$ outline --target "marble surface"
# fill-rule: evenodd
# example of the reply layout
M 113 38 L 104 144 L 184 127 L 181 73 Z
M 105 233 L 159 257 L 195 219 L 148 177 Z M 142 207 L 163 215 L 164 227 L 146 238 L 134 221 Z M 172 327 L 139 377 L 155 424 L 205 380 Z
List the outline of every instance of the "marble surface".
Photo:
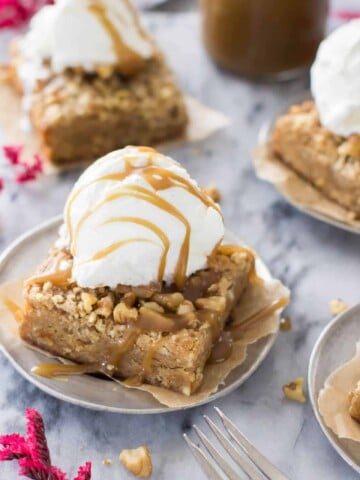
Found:
M 292 301 L 287 313 L 292 319 L 294 328 L 291 332 L 281 333 L 266 362 L 242 387 L 217 403 L 255 444 L 292 479 L 355 479 L 356 475 L 331 448 L 317 424 L 309 402 L 303 405 L 284 400 L 281 386 L 298 376 L 306 376 L 309 356 L 316 339 L 331 317 L 328 306 L 330 299 L 340 297 L 350 304 L 357 303 L 359 294 L 358 281 L 360 250 L 359 237 L 321 223 L 298 212 L 286 203 L 272 187 L 255 179 L 249 151 L 254 147 L 259 126 L 282 105 L 307 86 L 306 78 L 291 83 L 276 85 L 251 83 L 220 72 L 205 55 L 200 40 L 198 18 L 194 12 L 157 12 L 146 15 L 151 29 L 164 49 L 183 89 L 206 104 L 227 113 L 234 120 L 231 127 L 199 145 L 177 148 L 170 153 L 185 166 L 203 186 L 214 181 L 222 194 L 222 205 L 227 226 L 256 249 L 277 276 L 292 290 Z M 152 416 L 128 416 L 93 412 L 58 401 L 40 391 L 28 383 L 0 355 L 0 433 L 24 430 L 23 412 L 28 405 L 39 409 L 45 418 L 53 461 L 75 476 L 76 467 L 86 460 L 93 461 L 93 480 L 131 479 L 116 459 L 122 449 L 148 443 L 153 456 L 154 468 L 153 478 L 159 480 L 191 478 L 200 480 L 204 477 L 184 443 L 180 433 L 188 431 L 193 423 L 203 424 L 202 414 L 213 414 L 212 405 L 182 412 Z M 4 248 L 22 232 L 61 211 L 65 198 L 78 174 L 73 172 L 46 178 L 33 185 L 18 187 L 8 182 L 0 198 L 0 250 Z M 16 479 L 16 467 L 12 464 L 0 464 L 0 479 Z M 102 465 L 103 458 L 112 458 L 112 466 Z M 178 11 L 180 4 L 178 0 L 173 3 Z

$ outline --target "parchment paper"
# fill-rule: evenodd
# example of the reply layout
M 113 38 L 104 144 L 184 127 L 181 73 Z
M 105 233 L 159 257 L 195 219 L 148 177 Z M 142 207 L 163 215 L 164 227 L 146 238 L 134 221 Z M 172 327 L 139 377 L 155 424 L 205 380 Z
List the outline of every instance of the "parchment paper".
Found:
M 287 198 L 289 202 L 304 210 L 310 210 L 316 213 L 327 216 L 331 219 L 342 222 L 347 225 L 360 229 L 360 221 L 353 218 L 353 214 L 341 206 L 325 197 L 321 192 L 314 188 L 311 184 L 307 182 L 291 169 L 285 165 L 271 152 L 271 147 L 267 144 L 263 144 L 256 148 L 253 154 L 254 164 L 257 176 L 262 179 L 271 183 Z
M 20 99 L 11 85 L 5 81 L 1 81 L 0 75 L 0 118 L 1 144 L 20 144 L 24 146 L 23 153 L 23 159 L 31 163 L 34 153 L 41 153 L 37 140 L 34 134 L 30 132 L 24 132 L 20 127 L 21 110 Z M 203 140 L 213 134 L 217 131 L 226 127 L 231 123 L 230 119 L 222 113 L 211 109 L 205 106 L 195 99 L 189 96 L 185 96 L 185 101 L 189 117 L 189 121 L 186 132 L 184 137 L 176 139 L 172 141 L 156 145 L 159 150 L 164 152 L 171 148 L 184 144 L 197 142 Z M 47 162 L 45 166 L 45 173 L 50 174 L 81 167 L 86 167 L 91 161 L 86 162 L 75 162 L 68 165 L 56 167 Z
M 261 338 L 277 332 L 279 325 L 280 310 L 272 314 L 262 317 L 251 323 L 244 325 L 244 331 L 241 339 L 235 342 L 231 356 L 222 363 L 214 365 L 208 365 L 205 369 L 203 382 L 199 390 L 189 397 L 163 388 L 149 385 L 143 385 L 139 387 L 128 386 L 115 379 L 113 380 L 128 388 L 133 388 L 149 392 L 154 397 L 161 403 L 170 407 L 181 407 L 190 406 L 206 398 L 212 393 L 216 392 L 232 370 L 243 363 L 246 359 L 247 347 Z M 271 280 L 259 286 L 250 286 L 244 294 L 236 308 L 235 323 L 242 323 L 252 315 L 282 297 L 289 297 L 289 291 L 279 280 Z M 14 342 L 22 342 L 17 333 L 17 323 L 13 315 L 4 304 L 0 301 L 0 327 L 3 331 L 2 336 L 6 335 L 7 343 Z M 23 279 L 0 286 L 0 298 L 9 298 L 22 307 L 23 303 L 22 292 Z M 22 348 L 29 348 L 24 342 Z M 50 355 L 42 351 L 46 355 Z
M 350 439 L 360 443 L 360 424 L 353 419 L 348 412 L 349 404 L 348 395 L 350 391 L 354 389 L 357 383 L 360 379 L 360 341 L 356 345 L 356 354 L 350 361 L 342 365 L 329 376 L 326 381 L 324 387 L 320 392 L 318 399 L 318 403 L 319 411 L 323 418 L 325 423 L 338 437 Z

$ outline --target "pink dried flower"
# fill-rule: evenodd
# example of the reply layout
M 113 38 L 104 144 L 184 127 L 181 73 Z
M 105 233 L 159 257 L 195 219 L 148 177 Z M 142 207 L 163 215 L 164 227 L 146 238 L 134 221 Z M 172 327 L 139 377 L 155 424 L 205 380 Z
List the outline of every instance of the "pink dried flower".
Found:
M 10 164 L 14 166 L 20 164 L 20 157 L 23 147 L 22 145 L 6 145 L 4 146 L 3 147 L 3 151 L 5 156 L 8 160 Z
M 27 427 L 27 436 L 26 440 L 30 453 L 32 459 L 38 461 L 46 466 L 51 466 L 50 454 L 48 449 L 44 425 L 42 418 L 36 410 L 28 408 L 26 411 Z
M 91 464 L 90 462 L 86 462 L 85 465 L 80 467 L 78 471 L 78 473 L 74 480 L 91 480 Z
M 342 10 L 338 10 L 340 11 L 335 11 L 331 12 L 330 16 L 335 19 L 345 21 L 349 21 L 355 19 L 360 18 L 360 11 Z
M 27 477 L 33 480 L 58 480 L 58 478 L 51 473 L 49 467 L 44 465 L 40 462 L 32 459 L 27 458 L 19 459 L 19 465 L 20 469 L 18 475 Z
M 13 434 L 9 435 L 5 435 L 0 437 L 0 445 L 4 447 L 0 452 L 0 461 L 4 461 L 22 458 L 29 455 L 29 451 L 26 443 L 25 438 L 18 434 Z
M 10 165 L 16 170 L 15 177 L 15 182 L 19 184 L 26 183 L 30 181 L 36 180 L 39 175 L 44 172 L 44 162 L 41 156 L 37 153 L 34 154 L 32 163 L 25 162 L 21 158 L 21 154 L 23 149 L 23 145 L 3 145 L 3 151 L 5 156 L 8 160 Z
M 33 480 L 68 480 L 67 475 L 58 468 L 51 465 L 50 455 L 45 434 L 45 429 L 42 417 L 36 410 L 28 408 L 26 411 L 27 429 L 27 436 L 25 438 L 18 434 L 6 435 L 0 436 L 0 447 L 4 447 L 0 451 L 0 461 L 4 461 L 17 459 L 20 468 L 19 473 L 20 476 L 25 476 Z M 91 480 L 91 463 L 87 462 L 85 465 L 79 468 L 78 474 L 75 480 Z
M 54 2 L 51 0 L 0 0 L 0 28 L 12 28 L 20 26 L 26 22 L 43 6 Z

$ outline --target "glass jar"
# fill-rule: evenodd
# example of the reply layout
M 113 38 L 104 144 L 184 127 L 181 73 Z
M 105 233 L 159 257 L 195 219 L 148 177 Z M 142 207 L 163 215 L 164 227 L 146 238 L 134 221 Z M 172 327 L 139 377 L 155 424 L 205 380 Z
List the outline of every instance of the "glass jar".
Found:
M 311 65 L 315 57 L 318 46 L 324 36 L 325 32 L 329 0 L 200 0 L 202 14 L 204 43 L 207 50 L 217 64 L 233 72 L 247 76 L 265 78 L 291 78 Z

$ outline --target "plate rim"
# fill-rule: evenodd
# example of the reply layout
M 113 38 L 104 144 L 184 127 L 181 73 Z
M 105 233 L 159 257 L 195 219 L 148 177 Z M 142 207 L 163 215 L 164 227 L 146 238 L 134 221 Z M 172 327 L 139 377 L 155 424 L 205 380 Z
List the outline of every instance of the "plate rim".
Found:
M 159 407 L 155 407 L 140 409 L 137 408 L 129 410 L 128 408 L 120 407 L 105 406 L 101 404 L 78 399 L 61 393 L 53 389 L 42 383 L 40 379 L 30 373 L 18 363 L 4 345 L 0 342 L 0 350 L 5 357 L 21 376 L 47 394 L 58 399 L 72 404 L 78 406 L 92 410 L 126 414 L 152 414 L 167 413 L 184 410 L 197 407 L 211 402 L 221 398 L 231 393 L 235 390 L 243 383 L 257 370 L 269 353 L 274 344 L 279 332 L 279 328 L 275 333 L 262 337 L 267 340 L 260 354 L 256 360 L 242 376 L 227 387 L 212 394 L 208 397 L 194 404 L 180 407 L 169 407 L 162 405 L 159 401 Z M 26 231 L 9 244 L 0 255 L 0 271 L 23 244 L 28 239 L 39 234 L 43 231 L 55 226 L 57 223 L 60 226 L 63 216 L 60 214 L 49 219 Z M 271 272 L 261 258 L 258 258 L 265 272 L 272 278 Z M 238 237 L 229 230 L 225 230 L 236 239 Z
M 293 96 L 292 97 L 292 101 L 281 107 L 260 125 L 257 136 L 258 145 L 262 145 L 268 142 L 268 141 L 276 120 L 278 116 L 285 113 L 291 105 L 292 105 L 296 102 L 308 100 L 312 97 L 310 90 L 305 90 Z M 289 204 L 300 212 L 309 216 L 317 220 L 340 229 L 355 234 L 360 235 L 360 228 L 353 227 L 345 223 L 327 216 L 308 208 L 302 206 L 290 199 L 273 183 L 267 180 L 264 181 L 271 184 L 274 188 Z
M 308 374 L 307 378 L 309 397 L 313 412 L 318 423 L 323 433 L 333 448 L 344 461 L 358 473 L 360 473 L 360 464 L 354 461 L 352 457 L 346 453 L 347 452 L 336 443 L 333 437 L 337 435 L 327 426 L 326 426 L 318 408 L 316 392 L 315 391 L 315 379 L 317 371 L 317 367 L 319 356 L 319 351 L 335 326 L 339 323 L 344 323 L 349 315 L 353 315 L 355 312 L 360 310 L 360 302 L 359 302 L 344 312 L 338 315 L 323 329 L 315 343 L 310 356 L 308 370 Z M 343 440 L 339 438 L 340 441 Z

